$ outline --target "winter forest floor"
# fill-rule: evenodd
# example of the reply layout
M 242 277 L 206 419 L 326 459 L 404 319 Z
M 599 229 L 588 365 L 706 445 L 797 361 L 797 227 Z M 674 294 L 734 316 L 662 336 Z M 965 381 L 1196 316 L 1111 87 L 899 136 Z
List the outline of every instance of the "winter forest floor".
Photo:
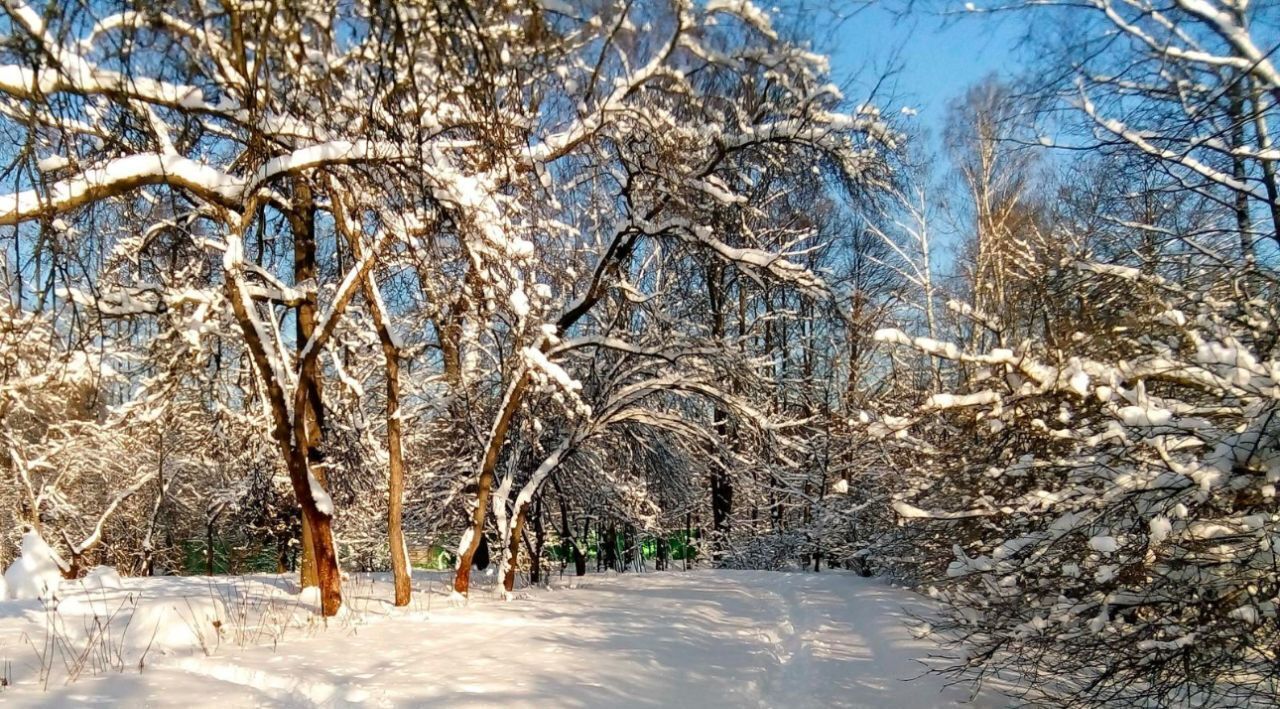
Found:
M 320 628 L 301 597 L 286 593 L 293 581 L 274 576 L 124 579 L 120 588 L 64 589 L 55 633 L 46 632 L 51 614 L 35 601 L 0 602 L 0 659 L 14 684 L 0 694 L 5 707 L 109 705 L 167 707 L 316 706 L 583 707 L 883 707 L 902 709 L 966 705 L 969 689 L 948 686 L 916 661 L 937 649 L 930 642 L 913 638 L 905 624 L 906 612 L 927 612 L 927 605 L 916 596 L 879 581 L 841 574 L 701 571 L 555 578 L 560 589 L 534 589 L 504 603 L 491 590 L 479 589 L 465 608 L 450 606 L 443 575 L 415 572 L 415 602 L 407 609 L 391 610 L 381 599 L 391 596 L 386 582 L 361 576 L 347 583 L 348 615 Z M 993 707 L 1007 703 L 985 693 L 966 706 Z M 218 631 L 200 632 L 205 616 L 220 615 Z M 47 690 L 40 685 L 41 666 L 48 675 Z

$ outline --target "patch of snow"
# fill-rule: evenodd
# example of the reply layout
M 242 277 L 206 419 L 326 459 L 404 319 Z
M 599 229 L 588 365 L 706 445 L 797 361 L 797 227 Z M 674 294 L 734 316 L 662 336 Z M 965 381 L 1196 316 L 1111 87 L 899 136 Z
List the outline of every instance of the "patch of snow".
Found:
M 28 531 L 22 536 L 20 557 L 12 562 L 4 574 L 8 597 L 16 600 L 29 599 L 50 600 L 56 597 L 62 580 L 62 569 L 65 565 L 60 558 L 35 531 Z
M 1149 520 L 1149 533 L 1150 539 L 1153 544 L 1159 544 L 1168 538 L 1172 530 L 1172 525 L 1169 519 L 1163 515 L 1159 515 Z
M 98 589 L 119 589 L 123 587 L 123 583 L 116 569 L 109 566 L 96 566 L 90 570 L 80 582 L 86 588 L 91 590 Z
M 64 168 L 70 165 L 70 160 L 64 156 L 56 155 L 52 155 L 39 160 L 37 164 L 37 169 L 42 173 L 47 173 L 56 171 Z
M 1119 547 L 1117 539 L 1113 536 L 1099 535 L 1091 538 L 1088 543 L 1090 548 L 1097 552 L 1109 554 L 1115 552 Z
M 334 508 L 332 500 L 323 486 L 311 471 L 308 469 L 308 481 L 311 494 L 315 501 L 315 505 L 319 512 L 330 517 L 334 514 Z

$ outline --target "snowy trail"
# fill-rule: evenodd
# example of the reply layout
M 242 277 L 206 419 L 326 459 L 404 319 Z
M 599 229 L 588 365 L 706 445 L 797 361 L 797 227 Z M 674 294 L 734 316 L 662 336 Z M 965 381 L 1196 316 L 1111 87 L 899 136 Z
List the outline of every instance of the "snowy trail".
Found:
M 305 707 L 546 707 L 890 707 L 904 709 L 962 705 L 969 693 L 927 675 L 915 660 L 935 649 L 929 642 L 914 639 L 901 624 L 903 602 L 925 608 L 911 595 L 881 583 L 842 574 L 782 574 L 763 572 L 696 571 L 585 578 L 577 589 L 532 592 L 529 598 L 508 603 L 482 598 L 466 608 L 449 608 L 436 601 L 430 614 L 394 615 L 361 625 L 286 639 L 276 648 L 224 649 L 210 656 L 156 658 L 141 675 L 135 671 L 90 678 L 45 693 L 23 686 L 0 695 L 0 703 L 16 707 L 116 704 L 181 708 L 260 706 Z M 1002 706 L 991 697 L 982 697 L 968 707 Z

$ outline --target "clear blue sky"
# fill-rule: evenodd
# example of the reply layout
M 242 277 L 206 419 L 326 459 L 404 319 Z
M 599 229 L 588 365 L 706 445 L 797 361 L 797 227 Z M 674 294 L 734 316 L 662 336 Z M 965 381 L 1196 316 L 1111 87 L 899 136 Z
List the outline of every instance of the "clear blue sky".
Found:
M 941 6 L 900 16 L 892 9 L 901 3 L 883 1 L 860 10 L 842 24 L 830 40 L 832 68 L 838 82 L 854 77 L 859 83 L 850 94 L 851 99 L 861 98 L 856 89 L 869 85 L 891 68 L 899 69 L 887 85 L 892 91 L 878 101 L 883 109 L 896 111 L 903 106 L 918 110 L 919 114 L 911 119 L 927 130 L 934 146 L 944 123 L 948 103 L 969 86 L 993 72 L 1007 73 L 1016 70 L 1018 62 L 1017 46 L 1021 31 L 1019 17 L 966 13 L 963 2 L 954 1 L 954 13 L 946 16 L 939 13 Z

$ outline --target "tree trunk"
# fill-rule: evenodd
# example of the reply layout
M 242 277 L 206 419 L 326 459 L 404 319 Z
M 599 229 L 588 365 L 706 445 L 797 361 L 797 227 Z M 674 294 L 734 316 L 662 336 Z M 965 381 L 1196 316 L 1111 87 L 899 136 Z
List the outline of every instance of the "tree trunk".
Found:
M 1280 243 L 1280 187 L 1278 187 L 1274 160 L 1268 157 L 1259 160 L 1263 174 L 1263 183 L 1267 193 L 1269 212 L 1271 218 L 1272 234 L 1273 239 Z M 1267 124 L 1265 110 L 1256 80 L 1250 75 L 1249 80 L 1252 110 L 1258 150 L 1264 154 L 1270 154 L 1272 143 Z
M 399 407 L 399 377 L 398 352 L 384 326 L 379 326 L 379 332 L 382 339 L 387 371 L 387 432 L 389 455 L 388 530 L 390 555 L 394 580 L 394 606 L 408 606 L 411 598 L 411 582 L 407 549 L 403 528 L 404 473 L 401 440 L 401 423 Z
M 714 532 L 713 552 L 718 558 L 729 535 L 733 491 L 731 478 L 717 451 L 713 449 L 710 486 Z M 717 264 L 708 268 L 707 283 L 709 302 L 712 313 L 712 338 L 722 342 L 726 333 L 725 313 L 726 301 L 726 287 L 723 279 L 724 267 Z M 713 423 L 721 446 L 726 445 L 728 434 L 728 412 L 716 405 L 713 415 Z
M 523 507 L 518 514 L 510 530 L 507 552 L 507 561 L 504 571 L 503 585 L 507 594 L 513 593 L 518 560 L 519 544 L 526 518 L 526 511 Z
M 472 532 L 467 547 L 459 550 L 459 562 L 454 581 L 454 591 L 464 596 L 468 594 L 471 564 L 483 532 L 498 456 L 507 431 L 530 380 L 526 369 L 507 391 L 505 404 L 497 419 L 482 463 L 477 490 L 477 503 L 472 515 Z
M 372 272 L 367 273 L 362 283 L 362 291 L 374 321 L 384 358 L 386 385 L 386 423 L 389 460 L 388 477 L 388 544 L 394 582 L 394 606 L 407 606 L 411 599 L 411 573 L 403 527 L 404 470 L 402 444 L 402 423 L 400 413 L 399 347 L 391 330 L 389 318 Z M 345 218 L 338 217 L 339 229 L 345 233 L 354 258 L 358 261 L 365 256 L 358 235 L 349 229 Z
M 206 525 L 206 575 L 213 576 L 215 572 L 214 541 L 214 522 L 211 518 Z
M 686 513 L 686 522 L 683 557 L 683 565 L 684 571 L 688 571 L 690 567 L 691 545 L 691 513 Z
M 293 236 L 294 269 L 294 284 L 314 282 L 317 272 L 315 230 L 315 210 L 310 189 L 304 180 L 300 178 L 293 181 L 295 209 L 289 211 L 287 216 Z M 328 485 L 324 473 L 323 433 L 325 422 L 318 359 L 303 363 L 298 385 L 305 389 L 305 403 L 300 413 L 305 420 L 305 443 L 310 469 L 322 485 Z M 317 542 L 317 534 L 305 513 L 302 522 L 302 543 L 303 555 L 300 578 L 303 588 L 319 585 L 319 572 L 313 550 Z M 312 299 L 307 298 L 297 305 L 295 324 L 295 347 L 302 348 L 314 334 L 316 321 L 316 308 Z
M 264 388 L 273 419 L 272 435 L 286 464 L 292 487 L 302 513 L 304 529 L 310 527 L 311 533 L 303 537 L 309 544 L 316 584 L 321 589 L 321 608 L 324 615 L 335 615 L 341 604 L 340 577 L 328 511 L 322 513 L 317 506 L 316 493 L 324 491 L 323 481 L 311 472 L 307 448 L 308 416 L 291 417 L 288 403 L 281 383 L 275 375 L 273 366 L 259 337 L 259 329 L 249 310 L 253 305 L 246 296 L 241 274 L 233 269 L 227 273 L 226 287 L 227 295 Z M 298 390 L 294 399 L 294 412 L 304 408 L 310 388 L 305 381 L 308 370 L 305 366 L 299 374 Z
M 1236 190 L 1235 195 L 1234 211 L 1242 259 L 1246 270 L 1251 276 L 1256 264 L 1256 255 L 1253 240 L 1253 230 L 1250 214 L 1249 196 L 1244 190 Z M 1245 144 L 1245 130 L 1246 118 L 1244 114 L 1245 109 L 1244 88 L 1242 84 L 1244 77 L 1240 76 L 1230 86 L 1228 92 L 1228 113 L 1231 120 L 1230 138 L 1233 151 L 1248 150 Z M 1248 177 L 1244 158 L 1237 154 L 1232 155 L 1232 176 L 1238 182 L 1244 185 Z
M 605 567 L 617 571 L 621 571 L 618 552 L 618 535 L 615 524 L 611 524 L 604 537 L 605 547 Z
M 534 543 L 529 550 L 531 563 L 530 584 L 536 586 L 542 582 L 541 563 L 545 538 L 545 530 L 542 517 L 543 507 L 543 499 L 540 495 L 535 504 L 532 525 L 534 532 Z
M 637 559 L 638 545 L 634 528 L 631 524 L 624 526 L 622 534 L 623 554 L 623 570 L 629 570 L 634 569 L 638 570 L 639 566 Z
M 528 369 L 522 367 L 519 377 L 509 387 L 502 407 L 488 438 L 481 466 L 477 489 L 477 505 L 473 511 L 472 532 L 467 548 L 459 550 L 459 565 L 454 581 L 454 592 L 464 595 L 469 591 L 470 563 L 483 530 L 495 469 L 510 423 L 523 399 L 531 379 Z M 630 231 L 619 235 L 597 267 L 587 293 L 555 322 L 555 335 L 562 336 L 606 294 L 603 276 L 609 273 L 616 273 L 622 263 L 628 259 L 639 237 L 639 231 Z M 544 353 L 550 348 L 550 341 L 544 338 L 538 346 Z M 649 212 L 651 216 L 657 213 L 658 207 L 652 207 Z

